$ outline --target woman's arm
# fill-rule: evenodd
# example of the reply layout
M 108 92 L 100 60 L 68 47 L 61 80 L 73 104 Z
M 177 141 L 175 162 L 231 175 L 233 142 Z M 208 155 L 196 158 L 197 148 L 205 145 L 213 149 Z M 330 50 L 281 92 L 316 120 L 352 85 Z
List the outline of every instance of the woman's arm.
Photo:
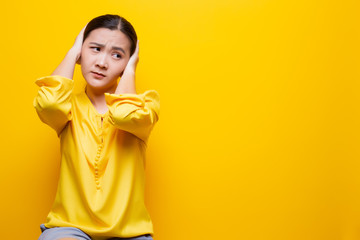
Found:
M 51 76 L 47 76 L 39 78 L 35 82 L 39 87 L 37 95 L 33 101 L 33 105 L 35 108 L 40 119 L 55 130 L 59 136 L 62 131 L 70 120 L 72 119 L 71 104 L 71 97 L 74 84 L 73 75 L 75 65 L 79 58 L 81 53 L 81 49 L 84 30 L 86 26 L 85 26 L 77 37 L 74 46 L 69 51 L 62 62 L 56 69 Z
M 61 76 L 46 76 L 38 79 L 34 82 L 39 86 L 38 92 L 36 96 L 33 101 L 33 105 L 41 121 L 53 128 L 57 133 L 58 137 L 62 131 L 67 124 L 72 118 L 71 105 L 71 95 L 74 83 L 74 80 Z
M 139 42 L 137 42 L 136 50 L 130 58 L 114 94 L 105 93 L 105 99 L 109 109 L 109 120 L 115 127 L 131 133 L 141 139 L 146 143 L 152 129 L 158 120 L 159 116 L 160 103 L 159 94 L 154 90 L 149 90 L 141 94 L 136 94 L 135 87 L 135 74 L 136 66 L 139 60 L 138 54 L 139 50 Z
M 85 26 L 76 38 L 74 45 L 72 47 L 67 53 L 64 59 L 54 71 L 51 75 L 53 76 L 57 75 L 65 77 L 72 79 L 73 77 L 75 66 L 79 59 L 80 58 L 82 45 L 84 32 L 86 26 Z
M 139 41 L 137 41 L 137 43 L 135 51 L 129 60 L 122 76 L 118 85 L 116 89 L 115 94 L 130 93 L 136 94 L 135 77 L 135 73 L 137 64 L 139 60 Z
M 76 62 L 78 58 L 77 55 L 76 51 L 74 49 L 70 49 L 63 60 L 59 65 L 54 71 L 51 75 L 53 76 L 57 75 L 65 77 L 71 79 L 73 78 L 74 71 Z
M 111 124 L 120 129 L 131 133 L 141 139 L 146 143 L 152 129 L 158 120 L 159 119 L 160 101 L 159 94 L 154 90 L 148 90 L 141 94 L 131 94 L 127 93 L 119 94 L 115 94 L 105 93 L 105 99 L 107 104 L 109 108 L 109 120 Z

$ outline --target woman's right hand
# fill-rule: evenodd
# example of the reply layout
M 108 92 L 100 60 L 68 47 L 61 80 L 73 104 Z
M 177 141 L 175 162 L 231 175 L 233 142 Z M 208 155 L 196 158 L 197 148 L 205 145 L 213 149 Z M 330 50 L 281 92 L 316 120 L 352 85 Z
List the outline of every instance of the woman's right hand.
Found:
M 80 31 L 80 32 L 78 36 L 77 36 L 74 44 L 70 50 L 67 53 L 64 59 L 54 71 L 51 75 L 58 75 L 72 79 L 73 77 L 75 67 L 76 63 L 80 65 L 80 62 L 82 46 L 84 31 L 87 25 Z
M 81 60 L 81 52 L 83 41 L 84 31 L 87 25 L 86 23 L 86 25 L 80 32 L 76 38 L 74 45 L 72 47 L 72 51 L 74 51 L 76 55 L 76 63 L 79 64 L 80 64 Z

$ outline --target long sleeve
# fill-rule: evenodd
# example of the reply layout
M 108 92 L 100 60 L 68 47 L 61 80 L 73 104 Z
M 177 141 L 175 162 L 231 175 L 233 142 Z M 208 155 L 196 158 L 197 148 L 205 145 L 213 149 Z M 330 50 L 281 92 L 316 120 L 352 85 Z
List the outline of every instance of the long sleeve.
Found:
M 141 94 L 126 93 L 122 94 L 115 94 L 105 93 L 105 99 L 109 109 L 109 120 L 112 124 L 118 128 L 131 133 L 146 142 L 149 136 L 152 129 L 159 118 L 160 103 L 159 94 L 154 90 L 148 90 Z
M 74 84 L 74 80 L 62 76 L 57 75 L 53 76 L 49 76 L 41 77 L 34 82 L 40 87 L 36 96 L 33 102 L 33 106 L 34 106 L 41 121 L 48 125 L 56 131 L 58 136 L 66 125 L 68 121 L 72 119 L 71 108 L 71 99 L 72 91 Z

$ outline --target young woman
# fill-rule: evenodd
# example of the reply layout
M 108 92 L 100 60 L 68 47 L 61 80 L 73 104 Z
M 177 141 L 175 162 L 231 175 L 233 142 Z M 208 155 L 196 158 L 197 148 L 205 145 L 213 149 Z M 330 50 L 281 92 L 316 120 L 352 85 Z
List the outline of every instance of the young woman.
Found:
M 93 240 L 120 239 L 151 240 L 153 235 L 152 221 L 144 204 L 145 164 L 145 153 L 149 135 L 159 117 L 159 94 L 153 89 L 137 95 L 135 88 L 135 72 L 138 61 L 139 43 L 133 26 L 121 16 L 107 14 L 93 19 L 83 28 L 62 62 L 51 75 L 39 78 L 35 83 L 40 87 L 33 103 L 40 119 L 55 130 L 60 140 L 61 157 L 60 174 L 55 200 L 45 223 L 40 226 L 42 233 L 38 240 L 79 239 Z M 72 94 L 74 82 L 73 75 L 76 62 L 81 65 L 82 74 L 87 83 L 85 89 L 78 94 Z

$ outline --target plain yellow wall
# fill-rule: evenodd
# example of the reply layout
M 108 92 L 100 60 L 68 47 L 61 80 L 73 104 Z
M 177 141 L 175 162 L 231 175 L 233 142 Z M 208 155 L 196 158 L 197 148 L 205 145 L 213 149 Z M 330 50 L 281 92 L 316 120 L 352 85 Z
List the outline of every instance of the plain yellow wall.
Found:
M 149 140 L 146 170 L 146 203 L 154 224 L 155 240 L 243 239 L 250 240 L 360 240 L 360 48 L 359 1 L 305 0 L 300 1 L 278 0 L 186 0 L 177 1 L 145 0 L 62 1 L 24 0 L 2 2 L 1 21 L 1 125 L 1 172 L 0 176 L 1 198 L 0 202 L 2 239 L 37 239 L 40 234 L 40 224 L 44 222 L 55 196 L 59 166 L 59 143 L 54 131 L 40 121 L 32 105 L 37 89 L 34 81 L 38 78 L 52 73 L 73 43 L 78 33 L 86 23 L 96 16 L 109 13 L 122 15 L 134 25 L 140 39 L 140 60 L 137 72 L 137 92 L 155 88 L 160 93 L 161 101 L 160 119 Z M 78 90 L 83 82 L 80 67 L 76 66 L 75 74 Z

